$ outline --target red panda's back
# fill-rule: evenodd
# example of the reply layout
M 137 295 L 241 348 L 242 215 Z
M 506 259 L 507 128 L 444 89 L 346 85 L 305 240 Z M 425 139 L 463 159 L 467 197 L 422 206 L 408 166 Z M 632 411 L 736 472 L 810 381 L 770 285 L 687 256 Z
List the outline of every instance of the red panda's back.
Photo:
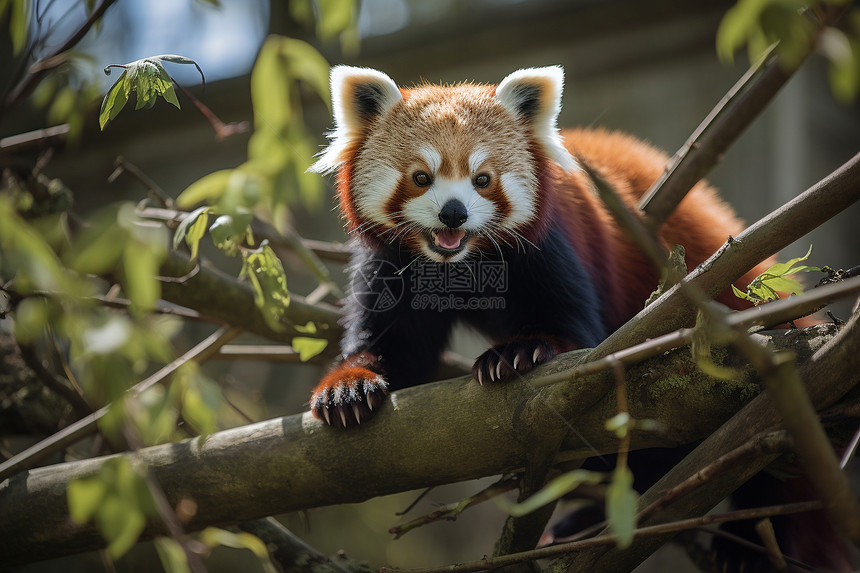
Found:
M 590 185 L 584 173 L 557 176 L 556 186 L 562 197 L 560 208 L 568 228 L 574 229 L 572 236 L 577 252 L 587 259 L 586 265 L 599 275 L 594 278 L 609 295 L 608 300 L 614 301 L 609 327 L 615 328 L 637 313 L 657 284 L 657 273 L 635 245 L 630 242 L 598 198 L 589 191 Z M 628 135 L 601 129 L 575 129 L 562 132 L 566 146 L 575 158 L 580 158 L 604 177 L 629 206 L 635 209 L 639 199 L 662 174 L 670 159 L 665 153 Z M 719 198 L 715 190 L 704 182 L 694 187 L 661 228 L 659 236 L 667 244 L 680 244 L 685 247 L 687 268 L 691 270 L 708 258 L 723 245 L 730 235 L 737 236 L 745 227 L 729 206 Z M 736 283 L 742 289 L 773 262 L 765 261 L 739 279 Z M 735 309 L 748 308 L 748 304 L 726 291 L 717 299 Z

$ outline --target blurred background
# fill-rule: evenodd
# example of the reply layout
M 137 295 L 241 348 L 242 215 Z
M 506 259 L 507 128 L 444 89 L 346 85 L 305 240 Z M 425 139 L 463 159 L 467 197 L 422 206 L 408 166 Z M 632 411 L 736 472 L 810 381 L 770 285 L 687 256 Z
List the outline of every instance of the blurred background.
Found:
M 748 66 L 742 55 L 732 67 L 718 61 L 715 48 L 716 27 L 733 2 L 722 0 L 514 0 L 362 0 L 358 8 L 358 40 L 320 42 L 309 27 L 295 19 L 287 1 L 221 0 L 218 7 L 206 2 L 167 0 L 121 0 L 109 9 L 98 34 L 90 34 L 77 48 L 90 57 L 77 63 L 70 86 L 95 83 L 104 94 L 117 76 L 104 77 L 102 67 L 158 54 L 179 54 L 196 60 L 208 78 L 204 90 L 196 71 L 170 68 L 171 74 L 226 122 L 252 121 L 249 72 L 268 33 L 303 38 L 317 47 L 330 62 L 373 67 L 385 71 L 398 83 L 477 81 L 495 83 L 518 68 L 561 64 L 567 75 L 560 125 L 599 125 L 626 131 L 674 153 Z M 772 211 L 841 165 L 860 149 L 860 106 L 838 104 L 829 91 L 824 58 L 812 57 L 765 112 L 729 151 L 709 178 L 746 221 L 752 222 Z M 246 159 L 249 133 L 216 142 L 211 127 L 181 94 L 182 111 L 159 101 L 152 110 L 122 113 L 103 131 L 99 131 L 97 105 L 87 113 L 79 135 L 43 169 L 47 175 L 62 179 L 74 192 L 78 209 L 83 212 L 110 201 L 141 199 L 146 193 L 139 183 L 107 184 L 117 154 L 125 157 L 173 197 L 207 173 L 236 166 Z M 342 549 L 352 558 L 407 567 L 439 565 L 478 558 L 491 553 L 505 516 L 491 503 L 468 512 L 455 523 L 436 523 L 393 541 L 387 529 L 405 519 L 396 516 L 418 495 L 418 491 L 343 507 L 323 509 L 282 517 L 286 524 L 322 552 L 332 554 Z M 254 418 L 261 419 L 302 412 L 320 371 L 314 366 L 286 367 L 266 362 L 209 363 L 211 377 L 229 380 L 235 394 L 262 398 Z M 812 265 L 846 268 L 860 264 L 859 208 L 855 206 L 785 251 L 783 258 L 802 255 L 813 244 Z M 295 206 L 291 221 L 302 237 L 330 241 L 346 240 L 329 190 L 320 208 Z M 46 28 L 54 30 L 42 49 L 49 51 L 87 18 L 81 2 L 34 2 Z M 24 105 L 0 122 L 0 139 L 52 124 L 44 109 Z M 476 492 L 493 480 L 435 489 L 407 517 L 416 516 Z M 326 104 L 308 91 L 302 103 L 309 132 L 317 134 L 319 147 L 331 122 Z M 99 557 L 87 555 L 25 567 L 23 571 L 84 571 L 101 569 Z M 160 567 L 152 549 L 145 543 L 117 564 L 122 571 L 153 571 Z M 209 566 L 215 572 L 260 566 L 237 551 L 220 550 L 223 554 Z M 17 65 L 6 40 L 0 41 L 0 81 L 6 83 Z M 652 559 L 651 570 L 660 570 L 670 561 L 676 569 L 684 558 L 671 550 Z M 291 277 L 290 288 L 304 295 L 314 287 L 312 277 Z M 459 351 L 466 356 L 477 354 L 482 345 L 458 336 Z M 330 268 L 337 281 L 345 282 L 339 266 Z M 200 338 L 194 331 L 185 334 L 188 346 Z

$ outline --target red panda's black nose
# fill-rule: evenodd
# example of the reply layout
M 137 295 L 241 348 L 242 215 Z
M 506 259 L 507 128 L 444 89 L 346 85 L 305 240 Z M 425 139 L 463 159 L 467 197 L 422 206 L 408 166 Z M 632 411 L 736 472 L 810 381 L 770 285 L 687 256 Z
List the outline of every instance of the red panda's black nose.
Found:
M 460 200 L 452 199 L 447 202 L 442 208 L 439 214 L 439 220 L 449 228 L 457 228 L 467 221 L 468 215 L 466 207 Z

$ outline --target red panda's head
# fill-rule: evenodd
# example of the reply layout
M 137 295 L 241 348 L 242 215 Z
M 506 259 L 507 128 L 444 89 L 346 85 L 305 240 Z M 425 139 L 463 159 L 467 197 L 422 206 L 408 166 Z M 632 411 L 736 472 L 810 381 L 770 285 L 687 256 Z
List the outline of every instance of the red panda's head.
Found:
M 539 223 L 541 202 L 541 179 L 550 161 L 569 171 L 577 166 L 563 145 L 556 124 L 562 95 L 563 71 L 560 67 L 526 69 L 510 74 L 498 86 L 471 84 L 444 86 L 426 84 L 402 90 L 384 73 L 371 69 L 340 66 L 332 69 L 331 84 L 335 128 L 330 135 L 331 142 L 310 170 L 319 173 L 337 172 L 340 204 L 350 232 L 388 242 L 400 242 L 417 253 L 439 262 L 460 260 L 476 252 L 522 241 L 525 230 Z

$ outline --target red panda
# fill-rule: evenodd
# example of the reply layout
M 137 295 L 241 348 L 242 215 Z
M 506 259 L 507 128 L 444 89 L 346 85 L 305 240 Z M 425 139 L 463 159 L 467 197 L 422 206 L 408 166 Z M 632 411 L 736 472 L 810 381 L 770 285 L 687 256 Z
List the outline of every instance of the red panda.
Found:
M 310 170 L 321 173 L 337 172 L 337 195 L 348 232 L 354 237 L 351 271 L 353 294 L 347 301 L 341 362 L 315 387 L 310 405 L 315 416 L 329 424 L 344 427 L 361 423 L 383 402 L 388 390 L 430 381 L 453 325 L 460 320 L 488 336 L 496 344 L 474 361 L 473 376 L 480 383 L 505 381 L 573 348 L 592 347 L 639 311 L 659 280 L 651 264 L 627 237 L 591 190 L 588 176 L 576 165 L 578 156 L 603 175 L 631 207 L 658 178 L 669 161 L 665 154 L 629 136 L 602 130 L 558 131 L 557 118 L 562 104 L 563 70 L 559 67 L 526 69 L 511 73 L 498 86 L 467 83 L 445 86 L 425 84 L 409 89 L 400 88 L 382 71 L 342 66 L 332 68 L 331 85 L 335 126 L 330 143 Z M 659 236 L 665 243 L 684 245 L 689 268 L 701 263 L 744 226 L 704 182 L 693 189 L 664 226 Z M 474 293 L 496 302 L 494 308 L 480 309 L 472 296 L 461 308 L 419 308 L 422 276 L 472 275 Z M 404 289 L 397 303 L 382 309 L 376 302 L 387 282 L 397 282 Z M 494 267 L 505 276 L 502 287 L 482 284 L 481 276 Z M 727 293 L 720 300 L 737 309 L 747 304 Z M 765 266 L 760 266 L 738 280 L 743 289 Z
M 558 131 L 557 120 L 562 101 L 563 72 L 560 67 L 525 69 L 510 74 L 497 85 L 467 83 L 399 88 L 387 74 L 371 69 L 340 66 L 332 69 L 331 86 L 335 127 L 326 148 L 310 171 L 336 174 L 337 198 L 352 242 L 351 291 L 345 306 L 341 359 L 314 389 L 310 403 L 314 416 L 335 427 L 356 426 L 384 404 L 388 391 L 431 381 L 453 326 L 460 321 L 491 338 L 494 345 L 475 360 L 471 375 L 480 384 L 507 381 L 568 350 L 594 346 L 640 310 L 658 282 L 657 271 L 619 227 L 593 191 L 589 177 L 578 167 L 578 157 L 608 181 L 632 209 L 669 163 L 666 154 L 629 136 L 599 129 Z M 707 183 L 698 183 L 658 232 L 663 243 L 684 245 L 688 269 L 701 264 L 744 226 Z M 811 555 L 814 563 L 842 570 L 849 564 L 838 542 L 817 544 L 829 555 Z M 735 282 L 741 290 L 772 263 L 766 260 Z M 735 310 L 749 305 L 726 291 L 717 299 Z M 753 562 L 768 569 L 767 559 L 754 554 L 740 558 L 742 568 Z M 729 548 L 720 559 L 731 568 L 738 563 L 738 551 Z M 831 527 L 824 521 L 815 538 L 837 539 Z M 760 500 L 762 493 L 778 489 L 771 484 L 746 493 Z M 646 466 L 653 467 L 654 458 L 646 453 Z

